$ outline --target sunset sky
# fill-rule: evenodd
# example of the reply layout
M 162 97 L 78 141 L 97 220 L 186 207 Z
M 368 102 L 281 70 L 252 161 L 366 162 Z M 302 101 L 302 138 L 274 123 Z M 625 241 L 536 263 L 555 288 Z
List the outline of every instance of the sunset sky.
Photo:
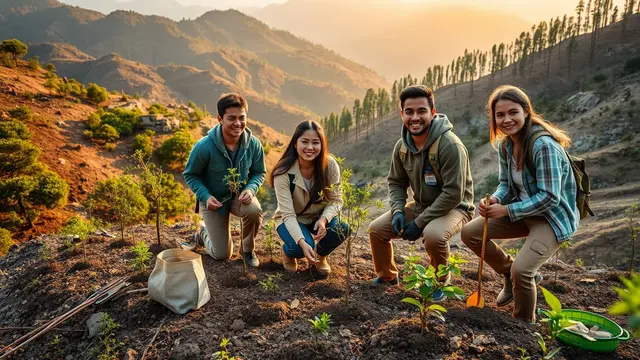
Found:
M 525 0 L 420 0 L 340 0 L 343 1 L 358 2 L 359 1 L 369 3 L 377 2 L 382 3 L 400 3 L 420 5 L 462 5 L 486 8 L 500 10 L 515 14 L 525 20 L 532 22 L 538 22 L 542 20 L 548 20 L 549 17 L 565 14 L 574 14 L 578 0 L 539 0 L 535 1 Z M 261 7 L 273 3 L 283 3 L 287 0 L 176 0 L 185 5 L 200 5 L 217 8 L 240 7 Z M 614 0 L 614 6 L 617 5 L 621 11 L 624 6 L 624 0 Z M 293 1 L 320 1 L 318 0 L 290 0 Z

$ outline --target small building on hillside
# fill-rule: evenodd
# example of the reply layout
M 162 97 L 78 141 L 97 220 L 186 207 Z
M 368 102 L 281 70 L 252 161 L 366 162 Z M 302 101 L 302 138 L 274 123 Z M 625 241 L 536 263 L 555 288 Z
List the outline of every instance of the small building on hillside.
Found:
M 180 120 L 174 117 L 167 117 L 161 114 L 150 114 L 146 115 L 142 115 L 140 119 L 141 119 L 141 126 L 145 129 L 149 129 L 153 130 L 157 132 L 169 133 L 179 129 L 180 127 Z

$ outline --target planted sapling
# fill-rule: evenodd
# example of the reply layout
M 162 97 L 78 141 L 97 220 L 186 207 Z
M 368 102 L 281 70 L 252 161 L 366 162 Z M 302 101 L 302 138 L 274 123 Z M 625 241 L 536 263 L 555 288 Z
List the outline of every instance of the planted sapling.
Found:
M 316 343 L 318 343 L 318 335 L 322 335 L 328 338 L 330 327 L 333 322 L 331 319 L 331 315 L 326 313 L 322 313 L 319 318 L 317 315 L 314 319 L 307 319 L 312 325 L 312 331 L 314 332 L 315 338 Z
M 135 256 L 132 263 L 133 270 L 137 270 L 144 271 L 149 267 L 148 262 L 152 254 L 149 250 L 149 246 L 143 241 L 139 241 L 136 245 L 131 248 L 131 251 Z
M 278 273 L 276 274 L 268 275 L 266 279 L 258 282 L 259 285 L 264 292 L 277 292 L 279 289 L 279 285 L 275 282 L 278 280 L 282 277 L 282 274 Z
M 445 286 L 444 282 L 437 280 L 446 277 L 450 274 L 460 275 L 460 270 L 459 265 L 467 261 L 456 255 L 448 258 L 448 265 L 439 265 L 437 273 L 433 266 L 425 267 L 416 263 L 411 263 L 410 267 L 404 272 L 408 275 L 403 278 L 406 291 L 416 291 L 416 298 L 406 297 L 400 301 L 414 305 L 419 309 L 421 329 L 421 334 L 427 329 L 427 319 L 432 316 L 444 321 L 443 313 L 447 311 L 443 306 L 433 303 L 433 296 L 436 291 L 441 290 L 446 297 L 452 297 L 462 299 L 464 294 L 463 290 L 454 286 Z
M 548 348 L 542 335 L 537 332 L 535 334 L 538 343 L 542 352 L 544 360 L 549 360 L 553 358 L 562 348 L 560 347 L 554 349 L 550 349 Z
M 236 360 L 235 356 L 231 356 L 230 352 L 228 351 L 227 347 L 229 343 L 229 339 L 225 337 L 224 336 L 220 344 L 220 346 L 221 350 L 216 352 L 212 355 L 215 360 Z
M 240 179 L 240 174 L 237 168 L 229 168 L 226 175 L 223 180 L 227 185 L 231 194 L 231 198 L 239 196 L 242 188 L 245 182 Z M 240 254 L 243 262 L 242 273 L 243 277 L 247 275 L 247 267 L 246 260 L 244 255 L 243 242 L 243 223 L 242 208 L 242 204 L 243 203 L 239 202 L 241 216 L 239 217 L 240 223 Z
M 275 220 L 270 220 L 265 227 L 265 239 L 264 243 L 265 251 L 270 258 L 271 262 L 273 262 L 273 255 L 278 245 L 277 241 L 273 235 L 275 228 Z

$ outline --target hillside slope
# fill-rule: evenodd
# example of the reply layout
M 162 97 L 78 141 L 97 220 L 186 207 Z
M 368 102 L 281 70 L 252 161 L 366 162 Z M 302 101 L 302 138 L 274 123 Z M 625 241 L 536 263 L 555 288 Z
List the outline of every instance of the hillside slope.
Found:
M 436 91 L 436 109 L 448 115 L 454 126 L 454 130 L 464 141 L 471 153 L 472 172 L 476 189 L 487 189 L 484 183 L 487 175 L 498 173 L 495 151 L 488 143 L 488 132 L 484 110 L 490 91 L 501 84 L 512 84 L 522 87 L 532 98 L 535 107 L 549 119 L 568 131 L 574 142 L 569 151 L 586 159 L 595 189 L 593 199 L 597 217 L 586 219 L 572 241 L 577 245 L 563 252 L 561 257 L 572 261 L 580 257 L 587 264 L 603 263 L 623 268 L 628 262 L 628 233 L 623 224 L 624 209 L 634 202 L 640 202 L 640 193 L 636 185 L 640 183 L 640 175 L 632 170 L 640 160 L 640 154 L 634 150 L 640 128 L 640 118 L 636 109 L 640 101 L 640 74 L 626 74 L 623 68 L 627 60 L 640 55 L 640 14 L 629 18 L 626 37 L 621 39 L 621 22 L 602 29 L 597 39 L 593 67 L 589 66 L 589 53 L 590 35 L 581 35 L 577 40 L 577 51 L 573 54 L 572 71 L 569 78 L 565 41 L 535 56 L 531 77 L 527 69 L 524 77 L 512 74 L 513 65 L 504 69 L 503 74 L 497 74 L 493 80 L 487 76 L 474 81 L 474 93 L 470 92 L 470 83 L 444 87 Z M 392 149 L 400 134 L 401 121 L 397 112 L 384 119 L 381 128 L 367 138 L 364 129 L 359 134 L 361 140 L 355 144 L 355 131 L 351 134 L 347 143 L 340 141 L 332 143 L 332 151 L 356 164 L 368 164 L 366 168 L 377 167 L 382 169 L 378 175 L 386 174 Z M 550 78 L 546 77 L 546 58 L 551 50 Z M 631 134 L 635 140 L 622 144 L 624 134 Z M 577 104 L 588 103 L 592 104 L 586 107 Z

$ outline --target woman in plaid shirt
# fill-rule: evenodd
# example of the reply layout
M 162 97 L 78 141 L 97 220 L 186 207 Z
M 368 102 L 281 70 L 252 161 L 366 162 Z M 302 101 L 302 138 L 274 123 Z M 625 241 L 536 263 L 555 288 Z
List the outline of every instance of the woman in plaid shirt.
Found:
M 515 299 L 514 317 L 535 323 L 536 293 L 536 281 L 541 279 L 536 271 L 560 248 L 561 242 L 567 241 L 576 230 L 580 217 L 576 204 L 576 183 L 570 163 L 564 149 L 571 145 L 571 140 L 566 133 L 544 119 L 536 113 L 529 98 L 522 89 L 512 86 L 501 86 L 491 94 L 487 107 L 490 119 L 490 142 L 498 149 L 499 165 L 499 184 L 488 205 L 483 198 L 478 207 L 480 215 L 462 228 L 462 241 L 479 256 L 481 249 L 484 217 L 489 217 L 485 259 L 494 270 L 505 277 L 504 286 L 496 300 L 497 306 L 505 306 Z M 526 237 L 526 240 L 515 259 L 507 255 L 492 239 L 507 239 Z M 527 155 L 531 135 L 542 130 L 546 134 L 537 138 L 533 143 L 531 154 Z

